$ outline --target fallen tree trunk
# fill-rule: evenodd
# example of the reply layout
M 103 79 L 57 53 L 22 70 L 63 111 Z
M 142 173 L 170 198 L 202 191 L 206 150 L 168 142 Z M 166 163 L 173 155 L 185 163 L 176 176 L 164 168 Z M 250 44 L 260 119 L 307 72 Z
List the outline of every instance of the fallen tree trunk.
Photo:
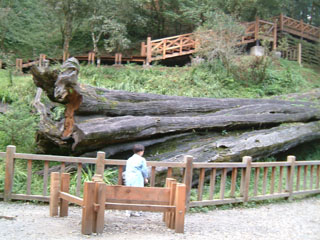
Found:
M 250 132 L 254 129 L 276 126 L 283 123 L 308 122 L 320 119 L 320 108 L 315 102 L 291 101 L 268 99 L 230 99 L 192 98 L 141 93 L 133 93 L 122 91 L 101 89 L 78 84 L 76 80 L 79 67 L 76 61 L 71 59 L 62 66 L 65 70 L 61 72 L 40 69 L 36 67 L 31 68 L 35 84 L 43 89 L 51 101 L 66 104 L 65 117 L 62 122 L 55 122 L 43 116 L 37 139 L 39 148 L 46 153 L 79 155 L 97 151 L 102 149 L 109 148 L 109 156 L 121 152 L 130 147 L 132 142 L 142 141 L 146 146 L 156 145 L 174 139 L 185 139 L 191 136 L 193 131 L 211 132 L 216 134 L 226 130 L 230 131 L 236 129 L 246 129 Z M 211 158 L 217 157 L 213 152 Z M 236 138 L 232 141 L 237 142 Z M 270 149 L 270 153 L 274 152 Z

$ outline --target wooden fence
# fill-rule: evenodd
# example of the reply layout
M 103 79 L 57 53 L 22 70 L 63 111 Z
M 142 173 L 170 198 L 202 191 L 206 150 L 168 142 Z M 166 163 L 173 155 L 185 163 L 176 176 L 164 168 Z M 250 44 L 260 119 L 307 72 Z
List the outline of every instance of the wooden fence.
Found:
M 228 163 L 203 163 L 193 162 L 192 156 L 185 156 L 185 161 L 180 163 L 147 161 L 147 165 L 151 168 L 150 181 L 150 187 L 155 186 L 156 178 L 162 177 L 156 174 L 156 170 L 164 169 L 166 177 L 180 179 L 186 184 L 186 201 L 188 207 L 215 205 L 230 203 L 235 203 L 277 198 L 291 198 L 297 195 L 306 194 L 313 194 L 320 193 L 319 183 L 320 177 L 320 161 L 296 161 L 294 156 L 289 156 L 287 161 L 279 162 L 252 162 L 251 157 L 244 157 L 242 162 Z M 8 146 L 6 152 L 0 152 L 0 158 L 5 158 L 5 183 L 4 190 L 0 189 L 0 197 L 7 201 L 11 199 L 22 200 L 28 200 L 49 201 L 48 188 L 49 166 L 49 162 L 59 162 L 61 165 L 61 172 L 65 172 L 66 163 L 73 163 L 77 165 L 76 196 L 80 196 L 80 189 L 83 187 L 81 181 L 83 164 L 95 164 L 95 176 L 102 176 L 106 167 L 116 167 L 118 170 L 118 184 L 122 185 L 122 175 L 126 161 L 122 160 L 111 160 L 105 159 L 105 153 L 99 151 L 96 158 L 73 157 L 15 153 L 15 146 Z M 16 159 L 26 160 L 27 175 L 26 194 L 18 194 L 11 191 L 14 184 L 14 167 Z M 42 195 L 36 195 L 32 194 L 31 183 L 33 174 L 32 169 L 32 165 L 34 161 L 42 161 L 44 165 L 43 184 L 43 191 Z M 197 189 L 190 188 L 197 182 Z

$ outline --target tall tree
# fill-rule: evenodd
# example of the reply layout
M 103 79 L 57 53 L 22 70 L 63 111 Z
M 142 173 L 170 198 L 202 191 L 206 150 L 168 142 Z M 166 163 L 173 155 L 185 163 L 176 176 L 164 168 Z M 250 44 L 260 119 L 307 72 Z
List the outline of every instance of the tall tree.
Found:
M 69 52 L 70 42 L 72 39 L 74 31 L 80 26 L 84 19 L 87 14 L 87 8 L 89 3 L 84 0 L 46 0 L 49 5 L 52 9 L 55 14 L 57 20 L 61 30 L 63 43 L 63 57 L 64 59 L 69 56 Z

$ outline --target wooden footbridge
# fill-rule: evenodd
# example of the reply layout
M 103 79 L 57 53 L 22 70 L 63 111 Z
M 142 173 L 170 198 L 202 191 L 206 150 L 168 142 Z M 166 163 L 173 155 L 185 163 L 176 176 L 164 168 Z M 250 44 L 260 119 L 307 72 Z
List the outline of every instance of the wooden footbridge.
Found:
M 255 42 L 258 40 L 268 40 L 273 43 L 273 49 L 276 49 L 277 45 L 277 41 L 279 34 L 286 33 L 305 39 L 316 42 L 320 40 L 320 28 L 316 27 L 295 19 L 287 17 L 282 14 L 280 16 L 274 17 L 272 22 L 267 21 L 256 18 L 256 20 L 252 22 L 241 23 L 245 26 L 245 32 L 241 39 L 238 39 L 238 45 L 241 45 Z M 193 33 L 191 33 L 165 38 L 153 40 L 149 37 L 146 44 L 144 41 L 141 45 L 141 56 L 146 56 L 146 63 L 150 63 L 157 60 L 162 60 L 179 56 L 188 55 L 192 54 L 197 51 L 197 42 Z
M 274 17 L 271 21 L 267 21 L 257 18 L 252 22 L 241 23 L 245 26 L 245 33 L 238 40 L 238 45 L 242 45 L 266 39 L 273 43 L 273 49 L 277 49 L 277 40 L 284 34 L 289 34 L 293 36 L 313 42 L 320 42 L 320 28 L 303 22 L 303 20 L 298 20 L 282 15 Z M 192 33 L 152 40 L 149 36 L 146 42 L 142 42 L 141 45 L 140 56 L 122 57 L 122 53 L 118 53 L 114 56 L 101 56 L 100 58 L 102 62 L 113 62 L 117 65 L 126 62 L 133 62 L 146 64 L 150 64 L 154 61 L 190 55 L 197 51 L 197 41 L 193 33 Z M 39 60 L 23 63 L 21 59 L 17 59 L 16 66 L 17 70 L 22 71 L 23 68 L 27 68 L 31 66 L 45 62 L 45 55 L 40 55 Z M 74 57 L 81 61 L 87 61 L 90 63 L 95 63 L 95 56 L 92 52 L 88 54 Z M 316 62 L 319 63 L 320 59 L 317 57 Z M 0 59 L 0 68 L 2 63 Z

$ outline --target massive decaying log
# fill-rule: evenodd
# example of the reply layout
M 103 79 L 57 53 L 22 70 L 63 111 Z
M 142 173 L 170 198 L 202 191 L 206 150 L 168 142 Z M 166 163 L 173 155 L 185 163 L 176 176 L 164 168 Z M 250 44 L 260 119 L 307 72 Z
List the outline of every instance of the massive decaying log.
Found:
M 42 119 L 37 139 L 39 148 L 45 153 L 82 155 L 93 153 L 104 148 L 109 156 L 125 151 L 131 148 L 133 142 L 141 142 L 147 146 L 156 146 L 165 142 L 176 141 L 183 143 L 196 139 L 195 145 L 199 146 L 197 155 L 194 146 L 179 152 L 172 151 L 178 155 L 184 153 L 194 153 L 199 161 L 210 160 L 234 160 L 234 158 L 216 151 L 209 152 L 205 150 L 209 143 L 205 140 L 216 142 L 226 141 L 225 137 L 219 141 L 221 131 L 228 131 L 246 129 L 254 134 L 258 131 L 251 130 L 277 126 L 283 123 L 308 122 L 320 119 L 320 108 L 316 102 L 288 101 L 272 99 L 230 99 L 192 98 L 176 96 L 170 96 L 142 93 L 132 93 L 124 91 L 110 90 L 77 84 L 77 76 L 80 69 L 76 59 L 69 59 L 62 67 L 62 71 L 32 67 L 32 72 L 35 84 L 44 90 L 51 101 L 66 104 L 65 117 L 61 122 L 54 122 L 48 116 L 48 112 Z M 264 151 L 265 155 L 287 149 L 289 145 L 279 144 L 283 147 L 267 147 L 268 151 Z M 320 137 L 317 135 L 310 138 L 301 137 L 297 131 L 295 143 L 314 139 Z M 228 141 L 235 146 L 241 145 L 241 137 L 230 137 Z M 279 138 L 286 142 L 285 134 L 280 134 Z M 282 132 L 281 128 L 261 131 L 275 131 Z M 209 153 L 200 160 L 201 152 Z M 311 125 L 305 124 L 305 128 L 314 129 Z M 236 159 L 246 151 L 241 154 L 233 153 Z M 271 134 L 268 141 L 274 138 Z M 200 132 L 195 137 L 195 132 Z M 255 148 L 259 149 L 258 143 Z

